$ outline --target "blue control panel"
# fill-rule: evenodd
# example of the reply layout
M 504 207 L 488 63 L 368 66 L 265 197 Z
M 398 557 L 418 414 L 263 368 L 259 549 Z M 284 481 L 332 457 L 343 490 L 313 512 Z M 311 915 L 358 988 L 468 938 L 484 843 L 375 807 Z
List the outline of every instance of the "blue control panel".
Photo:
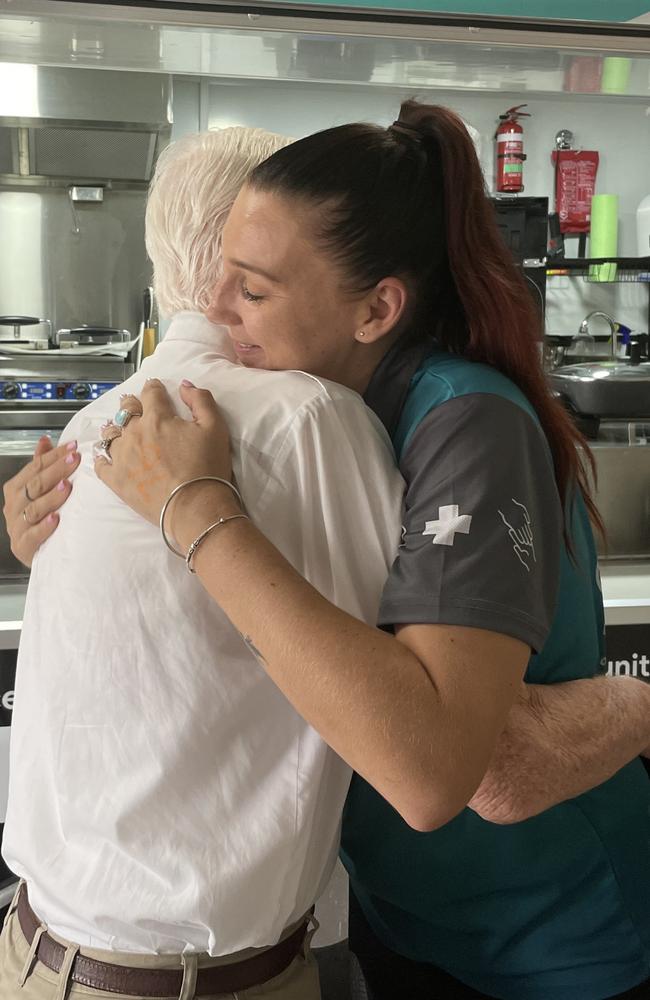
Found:
M 120 384 L 118 381 L 104 382 L 68 381 L 51 381 L 33 380 L 25 381 L 13 380 L 0 383 L 0 400 L 33 401 L 73 401 L 77 402 L 90 401 L 98 398 L 106 392 Z

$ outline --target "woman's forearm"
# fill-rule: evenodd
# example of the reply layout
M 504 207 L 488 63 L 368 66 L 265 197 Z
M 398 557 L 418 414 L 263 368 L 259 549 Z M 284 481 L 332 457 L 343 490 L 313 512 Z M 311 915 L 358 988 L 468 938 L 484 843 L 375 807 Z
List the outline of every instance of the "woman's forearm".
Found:
M 547 686 L 527 685 L 525 694 L 513 707 L 488 769 L 478 791 L 469 804 L 483 818 L 496 823 L 512 823 L 524 820 L 568 799 L 575 797 L 604 782 L 650 746 L 650 685 L 632 678 L 599 677 Z
M 483 770 L 475 777 L 471 767 L 466 768 L 470 777 L 464 778 L 464 754 L 458 752 L 459 734 L 427 670 L 413 652 L 393 636 L 365 624 L 333 606 L 308 584 L 249 521 L 235 520 L 215 530 L 197 551 L 194 564 L 203 585 L 262 659 L 265 669 L 298 711 L 348 763 L 384 795 L 412 826 L 425 829 L 444 824 L 464 806 L 481 779 Z M 174 513 L 173 533 L 183 549 L 215 518 L 214 489 L 205 501 L 184 498 L 183 507 Z M 217 517 L 235 513 L 237 507 L 222 492 Z

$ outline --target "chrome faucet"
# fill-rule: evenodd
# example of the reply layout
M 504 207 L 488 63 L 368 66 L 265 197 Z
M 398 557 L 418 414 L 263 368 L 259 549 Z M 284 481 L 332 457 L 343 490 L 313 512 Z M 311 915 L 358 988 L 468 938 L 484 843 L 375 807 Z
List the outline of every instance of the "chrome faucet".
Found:
M 617 360 L 617 350 L 618 346 L 617 335 L 617 323 L 610 315 L 602 311 L 594 310 L 587 315 L 580 324 L 578 337 L 593 340 L 595 339 L 589 330 L 589 320 L 595 317 L 602 317 L 607 321 L 610 327 L 611 335 L 610 341 L 611 347 L 611 356 L 613 360 Z

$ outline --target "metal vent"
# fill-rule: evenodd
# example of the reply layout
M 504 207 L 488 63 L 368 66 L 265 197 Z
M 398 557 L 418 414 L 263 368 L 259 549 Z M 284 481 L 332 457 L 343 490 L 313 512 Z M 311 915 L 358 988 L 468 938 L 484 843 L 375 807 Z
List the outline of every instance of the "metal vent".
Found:
M 151 132 L 125 131 L 79 128 L 45 127 L 30 130 L 30 172 L 38 175 L 98 179 L 148 181 L 151 175 L 156 151 L 157 135 Z

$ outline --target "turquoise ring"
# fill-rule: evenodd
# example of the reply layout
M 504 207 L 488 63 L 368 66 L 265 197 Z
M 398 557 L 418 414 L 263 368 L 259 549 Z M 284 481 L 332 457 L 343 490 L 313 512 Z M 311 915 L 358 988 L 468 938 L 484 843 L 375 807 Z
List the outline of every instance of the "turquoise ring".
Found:
M 134 414 L 127 409 L 122 408 L 117 411 L 112 422 L 117 426 L 121 428 L 125 427 Z

